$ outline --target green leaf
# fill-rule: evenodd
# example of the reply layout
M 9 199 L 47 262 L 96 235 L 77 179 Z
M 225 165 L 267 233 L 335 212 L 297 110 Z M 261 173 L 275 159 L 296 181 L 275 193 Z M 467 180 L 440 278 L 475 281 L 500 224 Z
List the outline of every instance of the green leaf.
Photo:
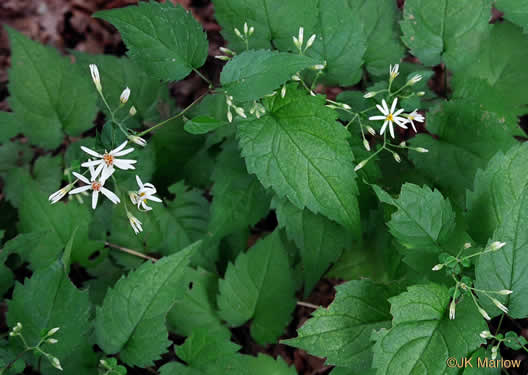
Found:
M 374 336 L 377 342 L 374 347 L 373 367 L 378 369 L 376 375 L 393 375 L 421 374 L 436 375 L 444 374 L 448 371 L 445 359 L 452 357 L 459 358 L 468 356 L 485 341 L 478 334 L 487 327 L 470 298 L 465 298 L 456 305 L 456 320 L 449 320 L 447 314 L 450 297 L 446 287 L 436 284 L 410 286 L 408 291 L 390 299 L 393 322 L 393 327 L 389 330 L 383 330 Z
M 155 237 L 153 241 L 147 241 L 150 245 L 151 249 L 156 249 L 167 255 L 179 250 L 202 238 L 206 235 L 209 221 L 209 203 L 203 196 L 203 192 L 198 189 L 190 189 L 186 187 L 183 180 L 169 187 L 169 192 L 175 195 L 175 199 L 171 201 L 165 200 L 166 206 L 159 205 L 150 213 L 159 227 L 160 232 L 159 243 Z
M 357 13 L 362 23 L 365 35 L 367 39 L 367 49 L 364 56 L 366 67 L 369 73 L 378 76 L 384 74 L 388 74 L 388 65 L 400 62 L 404 55 L 404 48 L 400 40 L 400 31 L 397 24 L 400 13 L 395 2 L 391 0 L 381 0 L 377 1 L 363 0 L 348 0 L 352 8 L 352 13 Z
M 186 367 L 182 364 L 178 362 L 171 362 L 166 364 L 160 368 L 160 375 L 296 375 L 295 367 L 289 367 L 283 359 L 279 356 L 276 360 L 269 356 L 260 354 L 256 357 L 248 355 L 241 355 L 237 354 L 220 359 L 213 364 L 204 369 L 199 370 L 190 367 Z
M 351 85 L 360 80 L 360 69 L 364 59 L 370 72 L 377 75 L 386 71 L 388 65 L 399 61 L 403 55 L 403 47 L 400 42 L 396 25 L 397 11 L 396 4 L 390 0 L 383 0 L 382 4 L 364 0 L 328 0 L 323 4 L 317 0 L 302 1 L 298 0 L 283 1 L 279 0 L 214 0 L 215 15 L 223 29 L 222 34 L 230 43 L 230 48 L 241 52 L 247 46 L 235 35 L 234 28 L 241 30 L 245 21 L 256 29 L 249 41 L 249 47 L 255 49 L 265 49 L 276 48 L 281 51 L 291 51 L 295 49 L 291 36 L 297 36 L 300 26 L 304 27 L 305 43 L 312 34 L 316 34 L 317 38 L 312 47 L 306 53 L 328 63 L 322 79 L 332 84 Z M 311 11 L 298 11 L 302 9 Z
M 203 328 L 217 332 L 219 328 L 223 327 L 216 309 L 216 297 L 218 290 L 218 276 L 214 274 L 201 269 L 197 269 L 187 268 L 184 275 L 184 285 L 188 287 L 181 299 L 176 300 L 167 316 L 167 322 L 170 330 L 175 332 L 183 336 L 190 336 L 195 332 Z
M 176 355 L 190 366 L 198 369 L 206 367 L 210 363 L 222 358 L 234 355 L 242 347 L 230 341 L 230 331 L 226 329 L 225 330 L 211 331 L 206 328 L 195 331 L 185 340 L 184 344 L 175 348 Z
M 524 33 L 528 33 L 528 4 L 521 2 L 520 3 L 514 0 L 495 0 L 494 7 L 504 13 L 503 17 L 509 21 L 523 28 Z
M 42 45 L 29 39 L 13 29 L 7 28 L 11 45 L 12 63 L 9 73 L 10 80 L 9 87 L 10 96 L 8 101 L 15 114 L 18 125 L 17 132 L 23 132 L 33 144 L 52 149 L 60 145 L 64 137 L 64 133 L 75 136 L 92 127 L 92 122 L 96 114 L 96 92 L 91 83 L 84 78 L 89 72 L 84 72 L 76 65 L 72 65 L 68 58 L 60 56 L 56 50 Z
M 493 89 L 494 94 L 500 97 L 502 101 L 509 102 L 511 106 L 519 107 L 523 113 L 527 113 L 526 106 L 528 102 L 528 87 L 517 83 L 528 81 L 528 72 L 525 68 L 525 63 L 528 58 L 528 40 L 520 28 L 506 21 L 494 24 L 491 30 L 479 44 L 474 44 L 479 48 L 469 48 L 466 43 L 452 53 L 466 57 L 463 61 L 452 63 L 451 66 L 456 76 L 466 76 L 485 80 Z
M 301 210 L 285 199 L 275 199 L 272 204 L 276 210 L 277 219 L 281 228 L 285 228 L 289 239 L 293 240 L 300 250 L 302 264 L 303 276 L 305 285 L 304 292 L 305 297 L 308 296 L 315 285 L 326 271 L 332 262 L 336 261 L 350 241 L 350 235 L 343 227 L 321 215 L 317 215 L 306 209 Z
M 491 352 L 491 348 L 487 349 L 483 347 L 481 347 L 470 355 L 471 359 L 471 363 L 473 367 L 467 366 L 464 369 L 462 375 L 500 375 L 502 371 L 500 366 L 495 367 L 491 365 L 491 358 L 492 354 Z M 496 360 L 498 364 L 501 359 L 500 351 L 498 351 Z
M 410 142 L 414 147 L 419 146 L 428 149 L 429 153 L 410 153 L 409 156 L 419 171 L 429 178 L 460 207 L 464 207 L 465 193 L 473 184 L 474 177 L 478 168 L 483 169 L 494 154 L 499 150 L 506 151 L 518 142 L 512 137 L 522 134 L 516 123 L 508 123 L 500 116 L 494 113 L 482 110 L 479 106 L 467 101 L 460 100 L 448 102 L 438 107 L 428 115 L 427 124 L 427 130 L 436 136 L 434 138 L 424 134 L 419 134 Z
M 518 197 L 511 205 L 511 209 L 506 212 L 490 240 L 505 242 L 505 246 L 497 251 L 480 256 L 475 268 L 477 288 L 487 290 L 500 290 L 504 289 L 513 290 L 512 294 L 507 296 L 493 295 L 510 309 L 509 314 L 512 318 L 524 318 L 528 316 L 528 291 L 526 287 L 528 280 L 528 274 L 524 271 L 528 265 L 528 233 L 526 229 L 528 222 L 528 188 L 526 184 Z M 490 316 L 498 316 L 501 312 L 485 295 L 481 295 L 480 301 Z
M 179 293 L 183 293 L 182 277 L 192 252 L 200 246 L 200 241 L 173 255 L 163 258 L 154 264 L 147 262 L 131 273 L 125 278 L 120 279 L 112 289 L 108 290 L 102 306 L 97 308 L 96 325 L 97 344 L 101 347 L 106 354 L 114 354 L 119 352 L 121 360 L 127 364 L 133 366 L 143 367 L 151 365 L 165 352 L 170 343 L 165 322 L 165 316 Z
M 240 102 L 245 102 L 255 100 L 271 94 L 283 84 L 290 79 L 292 75 L 313 65 L 320 63 L 319 61 L 305 56 L 266 50 L 260 50 L 256 51 L 247 51 L 237 55 L 228 62 L 222 71 L 220 79 L 223 87 L 229 95 L 233 96 L 235 101 Z
M 391 295 L 386 287 L 375 284 L 368 280 L 359 280 L 345 283 L 336 287 L 336 298 L 328 308 L 320 308 L 313 312 L 311 317 L 298 331 L 298 337 L 280 342 L 308 351 L 312 355 L 327 358 L 327 364 L 339 366 L 366 369 L 370 367 L 372 356 L 370 337 L 373 330 L 391 327 L 391 318 L 387 298 Z
M 100 77 L 105 97 L 111 108 L 114 109 L 120 107 L 120 96 L 123 90 L 127 87 L 131 88 L 131 93 L 124 109 L 119 110 L 115 115 L 120 119 L 126 116 L 130 107 L 135 106 L 137 113 L 132 119 L 137 121 L 156 120 L 159 115 L 157 106 L 161 95 L 167 91 L 167 86 L 151 75 L 142 70 L 140 65 L 125 57 L 118 58 L 110 55 L 93 55 L 82 53 L 75 54 L 78 63 L 88 72 L 88 64 L 96 64 L 100 73 Z M 106 106 L 100 101 L 100 106 L 102 110 L 106 111 Z M 89 74 L 86 74 L 86 78 L 92 85 Z
M 241 158 L 236 143 L 230 142 L 225 144 L 223 150 L 219 156 L 212 177 L 214 184 L 212 190 L 213 200 L 211 207 L 211 220 L 209 226 L 209 231 L 219 238 L 254 225 L 268 213 L 270 205 L 270 197 L 254 175 L 249 175 L 244 162 Z
M 483 243 L 487 242 L 498 225 L 502 223 L 505 217 L 516 203 L 528 182 L 528 144 L 515 145 L 505 154 L 499 151 L 490 161 L 487 167 L 483 170 L 478 170 L 475 176 L 473 191 L 468 191 L 466 200 L 468 224 L 468 230 L 473 238 Z
M 97 12 L 94 16 L 112 23 L 120 32 L 123 39 L 129 50 L 128 55 L 152 76 L 163 81 L 175 81 L 183 79 L 193 70 L 203 65 L 208 54 L 208 42 L 200 24 L 194 18 L 191 13 L 180 6 L 176 6 L 171 3 L 158 3 L 153 1 L 146 3 L 141 2 L 136 6 L 130 6 L 118 9 Z
M 408 183 L 403 185 L 398 200 L 394 199 L 379 187 L 373 184 L 373 188 L 381 202 L 395 206 L 398 210 L 392 214 L 391 219 L 387 224 L 392 235 L 404 246 L 410 249 L 417 249 L 421 251 L 436 252 L 441 252 L 444 244 L 449 240 L 455 228 L 455 214 L 448 199 L 444 198 L 438 190 L 432 190 L 427 186 L 421 187 Z
M 188 133 L 196 135 L 208 133 L 228 124 L 228 121 L 219 121 L 213 117 L 207 116 L 198 116 L 193 118 L 185 123 L 184 128 Z
M 252 337 L 260 344 L 273 342 L 283 333 L 285 326 L 289 321 L 295 305 L 295 285 L 288 261 L 285 245 L 281 241 L 279 232 L 275 231 L 252 247 L 248 252 L 239 255 L 234 264 L 228 264 L 224 279 L 219 281 L 218 305 L 221 317 L 232 326 L 240 326 L 252 318 L 251 333 Z
M 20 219 L 19 228 L 20 233 L 26 234 L 33 233 L 41 233 L 40 240 L 32 246 L 23 246 L 16 250 L 23 258 L 30 262 L 32 270 L 36 270 L 50 265 L 64 249 L 76 228 L 78 228 L 73 245 L 73 250 L 71 256 L 72 262 L 78 262 L 84 265 L 90 265 L 89 257 L 103 246 L 101 242 L 89 240 L 88 235 L 89 226 L 91 219 L 89 204 L 81 205 L 74 200 L 66 204 L 61 202 L 51 205 L 48 200 L 49 193 L 39 192 L 39 186 L 35 181 L 26 180 L 19 209 L 19 215 Z
M 19 128 L 17 119 L 14 113 L 8 112 L 0 111 L 0 143 L 5 143 L 11 138 L 17 135 L 17 133 L 21 131 L 21 128 Z
M 324 106 L 324 99 L 320 97 L 312 97 L 301 90 L 297 90 L 290 86 L 284 99 L 277 95 L 267 100 L 268 113 L 263 117 L 249 121 L 245 121 L 238 126 L 237 132 L 248 171 L 256 175 L 265 188 L 272 187 L 279 197 L 287 197 L 298 209 L 306 207 L 315 213 L 320 213 L 341 224 L 358 236 L 360 232 L 358 201 L 356 197 L 357 191 L 354 168 L 354 156 L 347 141 L 350 135 L 342 125 L 336 122 L 336 112 Z
M 474 48 L 478 50 L 478 44 L 481 37 L 486 34 L 489 28 L 489 21 L 491 9 L 491 2 L 484 0 L 464 0 L 460 1 L 438 0 L 408 0 L 405 2 L 403 19 L 400 24 L 403 34 L 402 40 L 410 48 L 413 55 L 419 58 L 424 65 L 432 66 L 441 63 L 444 59 L 444 55 L 455 54 L 454 58 L 460 58 L 457 54 L 462 49 Z M 469 54 L 466 50 L 465 55 Z
M 28 345 L 35 346 L 41 339 L 41 333 L 56 327 L 61 329 L 52 336 L 59 341 L 55 344 L 43 344 L 43 350 L 60 359 L 65 374 L 93 374 L 97 365 L 96 356 L 92 349 L 94 342 L 92 332 L 92 308 L 87 291 L 80 291 L 73 285 L 64 272 L 62 261 L 57 261 L 46 268 L 35 272 L 31 278 L 25 281 L 24 285 L 16 283 L 12 299 L 8 303 L 7 323 L 11 328 L 19 321 L 23 327 L 22 333 Z M 47 374 L 59 374 L 59 370 L 54 370 L 46 359 L 42 359 L 41 364 Z M 24 356 L 28 362 L 35 364 L 39 361 L 28 354 Z M 18 349 L 23 350 L 19 337 L 10 338 L 17 344 Z

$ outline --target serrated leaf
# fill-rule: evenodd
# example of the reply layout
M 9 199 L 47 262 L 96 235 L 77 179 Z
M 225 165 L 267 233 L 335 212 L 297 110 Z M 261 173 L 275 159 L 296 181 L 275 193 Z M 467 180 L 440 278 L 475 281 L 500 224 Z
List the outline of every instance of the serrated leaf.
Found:
M 240 102 L 245 102 L 255 100 L 271 94 L 283 84 L 290 79 L 292 75 L 311 66 L 321 63 L 320 61 L 304 56 L 268 50 L 245 51 L 244 52 L 232 58 L 226 65 L 222 71 L 220 79 L 223 87 L 229 95 L 233 96 L 235 101 Z
M 229 264 L 223 280 L 219 281 L 218 307 L 220 316 L 232 326 L 240 326 L 252 318 L 251 335 L 260 344 L 273 342 L 281 335 L 288 321 L 295 306 L 295 284 L 291 272 L 285 247 L 280 238 L 279 232 L 275 231 L 252 247 L 248 252 L 239 255 L 234 264 Z
M 419 172 L 430 178 L 444 193 L 452 198 L 453 203 L 461 207 L 464 206 L 465 193 L 472 185 L 476 171 L 485 167 L 491 157 L 499 150 L 506 151 L 518 142 L 513 137 L 522 134 L 516 123 L 508 123 L 500 116 L 494 113 L 483 110 L 472 102 L 459 100 L 448 102 L 438 107 L 428 115 L 427 124 L 427 130 L 436 136 L 433 138 L 424 134 L 420 134 L 413 138 L 410 143 L 414 146 L 419 146 L 428 149 L 429 153 L 409 153 L 410 158 Z
M 513 0 L 495 0 L 494 5 L 497 9 L 504 13 L 503 17 L 508 20 L 523 28 L 524 33 L 528 33 L 528 4 L 524 2 L 520 2 Z
M 206 367 L 210 363 L 222 358 L 232 356 L 242 347 L 230 341 L 231 334 L 229 330 L 224 329 L 212 331 L 207 328 L 203 328 L 193 332 L 185 341 L 184 344 L 176 347 L 175 352 L 177 356 L 190 366 L 199 369 Z
M 51 205 L 48 200 L 49 193 L 44 193 L 39 190 L 38 184 L 34 181 L 26 179 L 23 189 L 22 198 L 19 207 L 19 215 L 20 219 L 19 228 L 20 233 L 26 234 L 35 233 L 41 233 L 40 240 L 31 247 L 24 246 L 16 250 L 20 255 L 30 263 L 33 270 L 40 269 L 49 265 L 55 260 L 64 249 L 71 237 L 74 230 L 78 227 L 74 242 L 71 258 L 73 262 L 78 262 L 85 265 L 90 265 L 89 257 L 103 246 L 101 242 L 89 240 L 88 235 L 89 226 L 91 219 L 90 208 L 86 205 L 81 205 L 74 200 L 66 204 L 62 202 Z
M 378 368 L 376 375 L 396 375 L 419 374 L 438 375 L 450 372 L 457 373 L 458 369 L 449 370 L 445 361 L 437 358 L 462 357 L 467 357 L 485 341 L 478 334 L 487 327 L 470 298 L 465 298 L 457 303 L 455 320 L 449 320 L 447 314 L 450 296 L 446 287 L 436 284 L 410 286 L 408 291 L 390 299 L 392 313 L 394 317 L 393 322 L 393 327 L 389 330 L 382 331 L 373 336 L 377 341 L 374 347 L 373 367 Z
M 191 336 L 192 333 L 205 327 L 211 331 L 218 331 L 222 326 L 216 307 L 216 297 L 218 290 L 218 277 L 217 275 L 201 269 L 186 268 L 184 276 L 184 285 L 188 287 L 184 294 L 181 298 L 176 300 L 167 316 L 167 322 L 170 330 L 184 336 Z
M 311 317 L 298 331 L 298 337 L 280 342 L 308 351 L 312 355 L 327 358 L 327 363 L 338 366 L 366 369 L 370 366 L 372 355 L 370 338 L 372 331 L 382 328 L 387 328 L 391 326 L 391 318 L 387 299 L 391 294 L 386 287 L 375 284 L 368 280 L 359 280 L 345 283 L 336 287 L 336 298 L 328 308 L 320 308 L 313 312 Z
M 113 24 L 120 32 L 123 39 L 129 50 L 128 55 L 150 74 L 158 79 L 165 81 L 176 81 L 184 78 L 194 69 L 202 66 L 208 54 L 208 42 L 201 26 L 190 13 L 180 6 L 176 6 L 171 3 L 159 3 L 152 1 L 147 3 L 142 2 L 135 6 L 130 6 L 120 9 L 97 12 L 94 16 L 105 20 Z
M 452 53 L 465 57 L 464 61 L 453 61 L 450 66 L 456 75 L 482 79 L 486 81 L 493 89 L 494 95 L 501 97 L 501 101 L 508 102 L 511 106 L 519 108 L 525 114 L 528 101 L 528 88 L 524 85 L 517 84 L 528 80 L 528 72 L 525 68 L 525 62 L 528 58 L 528 40 L 519 27 L 506 21 L 493 24 L 490 32 L 481 41 L 476 49 L 469 49 L 466 43 Z
M 93 314 L 92 308 L 87 291 L 80 291 L 73 285 L 64 272 L 62 261 L 57 261 L 48 267 L 35 272 L 31 278 L 25 281 L 24 285 L 17 283 L 12 298 L 8 303 L 7 323 L 11 328 L 19 321 L 22 325 L 24 338 L 29 346 L 34 346 L 41 340 L 41 332 L 46 332 L 55 327 L 60 327 L 59 331 L 52 336 L 59 341 L 55 344 L 44 344 L 43 349 L 54 356 L 59 358 L 64 369 L 64 374 L 93 374 L 97 365 L 96 356 L 91 347 L 94 343 L 91 318 Z M 52 367 L 47 360 L 41 360 L 41 366 L 45 368 L 45 374 L 57 374 L 62 373 Z M 33 363 L 37 361 L 29 353 L 24 356 L 28 362 Z M 10 339 L 17 343 L 18 349 L 22 349 L 19 338 L 14 337 Z
M 184 181 L 181 181 L 169 187 L 169 191 L 175 195 L 175 199 L 171 201 L 165 199 L 166 207 L 160 205 L 152 212 L 153 218 L 159 227 L 160 233 L 159 241 L 149 241 L 152 249 L 156 249 L 167 255 L 187 246 L 196 241 L 203 238 L 206 235 L 209 221 L 209 202 L 203 197 L 203 193 L 198 189 L 191 189 L 185 186 Z
M 489 21 L 491 9 L 491 3 L 486 0 L 464 0 L 460 1 L 438 0 L 409 0 L 405 2 L 403 19 L 400 24 L 403 32 L 402 40 L 410 48 L 413 55 L 419 58 L 422 63 L 429 66 L 436 65 L 442 62 L 445 54 L 456 53 L 462 48 L 478 48 L 479 39 L 486 34 L 489 28 Z M 455 59 L 461 56 L 454 56 Z M 466 55 L 470 54 L 466 50 Z
M 474 239 L 484 243 L 491 237 L 497 226 L 501 224 L 505 217 L 518 200 L 528 182 L 528 144 L 515 145 L 505 154 L 499 151 L 490 161 L 485 169 L 477 171 L 472 191 L 468 191 L 466 201 L 468 224 L 468 230 Z
M 528 222 L 528 186 L 526 185 L 518 194 L 518 198 L 512 202 L 510 210 L 506 212 L 490 240 L 505 242 L 505 246 L 496 252 L 485 254 L 479 257 L 475 270 L 477 288 L 488 290 L 500 290 L 505 289 L 512 290 L 513 294 L 506 296 L 492 295 L 509 308 L 509 315 L 513 318 L 524 318 L 528 316 L 528 275 L 525 271 L 528 264 L 528 233 L 526 229 Z M 480 301 L 490 316 L 497 316 L 502 312 L 483 294 Z
M 448 241 L 455 228 L 455 214 L 448 199 L 444 198 L 438 190 L 432 190 L 427 186 L 421 187 L 408 183 L 403 185 L 398 200 L 394 199 L 379 187 L 373 184 L 373 188 L 381 202 L 389 204 L 398 208 L 387 224 L 393 236 L 404 246 L 411 249 L 417 249 L 421 251 L 438 252 L 442 251 L 442 245 Z
M 343 225 L 355 235 L 359 236 L 360 230 L 358 205 L 356 196 L 357 192 L 356 177 L 354 170 L 354 156 L 347 140 L 350 135 L 342 125 L 336 122 L 336 112 L 324 106 L 324 98 L 309 96 L 303 91 L 290 86 L 285 97 L 276 96 L 267 100 L 268 112 L 263 118 L 245 121 L 238 126 L 237 133 L 248 171 L 256 175 L 265 188 L 272 187 L 279 197 L 286 197 L 296 206 L 301 209 L 305 207 L 316 213 L 320 213 Z
M 248 173 L 235 142 L 228 142 L 224 147 L 218 158 L 212 177 L 214 183 L 212 191 L 213 199 L 211 207 L 211 220 L 209 224 L 209 231 L 219 238 L 254 225 L 268 213 L 270 205 L 270 195 L 262 186 L 255 176 Z
M 57 148 L 61 143 L 65 134 L 76 136 L 93 126 L 92 122 L 96 114 L 96 92 L 83 75 L 89 72 L 84 72 L 76 65 L 72 65 L 68 58 L 60 56 L 56 50 L 33 41 L 11 28 L 7 28 L 11 44 L 12 66 L 9 72 L 10 81 L 9 88 L 10 96 L 8 101 L 15 114 L 19 132 L 23 132 L 29 139 L 31 143 L 47 148 Z
M 283 359 L 279 356 L 276 360 L 269 356 L 260 354 L 256 357 L 248 355 L 241 355 L 237 354 L 221 359 L 204 369 L 199 370 L 191 367 L 186 367 L 182 364 L 178 362 L 171 362 L 160 367 L 160 375 L 296 375 L 295 366 L 289 367 Z
M 301 210 L 285 199 L 275 199 L 273 202 L 280 228 L 285 228 L 289 239 L 293 240 L 299 249 L 302 263 L 302 269 L 305 286 L 304 291 L 305 297 L 308 296 L 315 285 L 326 271 L 332 262 L 336 261 L 350 241 L 350 235 L 342 226 L 321 215 L 316 215 L 307 209 Z
M 97 344 L 108 354 L 120 353 L 120 359 L 128 365 L 142 367 L 152 365 L 166 350 L 170 343 L 165 323 L 165 316 L 179 293 L 183 293 L 184 288 L 182 278 L 186 266 L 192 253 L 201 245 L 199 241 L 173 255 L 163 258 L 154 264 L 147 262 L 131 273 L 125 278 L 120 279 L 113 288 L 108 291 L 101 307 L 97 307 L 96 325 Z
M 223 29 L 222 34 L 230 43 L 230 47 L 241 52 L 246 46 L 236 35 L 234 28 L 241 30 L 245 21 L 256 29 L 249 42 L 249 48 L 276 48 L 281 51 L 289 51 L 296 50 L 291 38 L 298 35 L 299 27 L 304 27 L 305 43 L 312 34 L 316 34 L 317 38 L 312 47 L 306 51 L 308 55 L 315 56 L 328 63 L 322 79 L 335 84 L 350 85 L 355 83 L 360 79 L 359 72 L 364 59 L 370 72 L 378 75 L 385 72 L 389 63 L 398 62 L 403 55 L 403 47 L 399 41 L 395 20 L 397 9 L 392 0 L 384 0 L 382 5 L 364 0 L 329 0 L 323 4 L 317 0 L 302 1 L 298 0 L 285 1 L 277 0 L 262 1 L 258 0 L 214 0 L 215 15 Z

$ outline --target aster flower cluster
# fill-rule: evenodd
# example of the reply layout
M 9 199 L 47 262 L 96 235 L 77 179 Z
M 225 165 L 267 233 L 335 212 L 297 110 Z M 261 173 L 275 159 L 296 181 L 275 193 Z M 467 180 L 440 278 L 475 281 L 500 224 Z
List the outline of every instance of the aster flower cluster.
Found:
M 67 195 L 85 194 L 91 190 L 91 207 L 95 210 L 99 200 L 100 193 L 114 204 L 122 203 L 117 181 L 114 177 L 117 168 L 124 171 L 134 170 L 137 160 L 121 158 L 135 151 L 133 147 L 126 147 L 130 141 L 141 146 L 146 146 L 146 141 L 138 135 L 128 135 L 127 139 L 117 147 L 109 151 L 99 152 L 84 146 L 79 147 L 88 155 L 88 160 L 82 163 L 81 167 L 89 169 L 83 173 L 71 172 L 76 180 L 55 192 L 49 196 L 49 200 L 53 205 Z M 142 183 L 140 177 L 136 175 L 138 190 L 129 192 L 130 201 L 142 212 L 153 210 L 146 203 L 147 201 L 162 202 L 155 195 L 157 191 L 154 185 L 150 183 Z M 94 84 L 104 102 L 107 106 L 114 121 L 114 112 L 110 109 L 102 92 L 102 87 L 97 66 L 92 64 L 90 70 Z M 142 231 L 142 223 L 128 210 L 126 202 L 123 202 L 125 210 L 131 226 L 136 234 Z M 131 91 L 127 86 L 120 96 L 120 102 L 123 106 L 130 97 Z M 118 195 L 104 186 L 111 177 Z M 131 107 L 129 115 L 135 114 L 135 108 Z M 77 183 L 82 185 L 74 188 Z M 122 128 L 121 123 L 116 124 Z M 88 172 L 90 176 L 84 176 Z

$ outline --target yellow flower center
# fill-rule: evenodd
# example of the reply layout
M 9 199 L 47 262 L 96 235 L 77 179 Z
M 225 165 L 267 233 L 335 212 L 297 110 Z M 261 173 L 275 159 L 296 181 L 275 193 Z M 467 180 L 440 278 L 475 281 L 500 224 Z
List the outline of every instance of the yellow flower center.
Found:
M 95 191 L 100 191 L 101 187 L 101 183 L 97 181 L 93 181 L 91 187 L 92 185 L 92 190 Z
M 414 116 L 409 115 L 408 117 L 410 120 L 414 120 Z
M 393 116 L 394 115 L 390 114 L 388 116 L 387 114 L 386 120 L 389 121 L 393 121 Z
M 114 161 L 114 157 L 111 155 L 107 153 L 106 152 L 103 156 L 103 159 L 107 166 L 112 166 Z

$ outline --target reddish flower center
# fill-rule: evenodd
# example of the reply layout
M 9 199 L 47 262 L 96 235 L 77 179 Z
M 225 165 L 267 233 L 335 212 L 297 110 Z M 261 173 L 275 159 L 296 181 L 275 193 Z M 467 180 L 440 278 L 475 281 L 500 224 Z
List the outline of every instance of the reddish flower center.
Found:
M 101 187 L 101 183 L 97 181 L 93 181 L 92 184 L 92 190 L 95 191 L 100 191 Z
M 107 153 L 106 152 L 103 156 L 103 159 L 107 166 L 112 166 L 114 161 L 114 157 L 111 155 Z

